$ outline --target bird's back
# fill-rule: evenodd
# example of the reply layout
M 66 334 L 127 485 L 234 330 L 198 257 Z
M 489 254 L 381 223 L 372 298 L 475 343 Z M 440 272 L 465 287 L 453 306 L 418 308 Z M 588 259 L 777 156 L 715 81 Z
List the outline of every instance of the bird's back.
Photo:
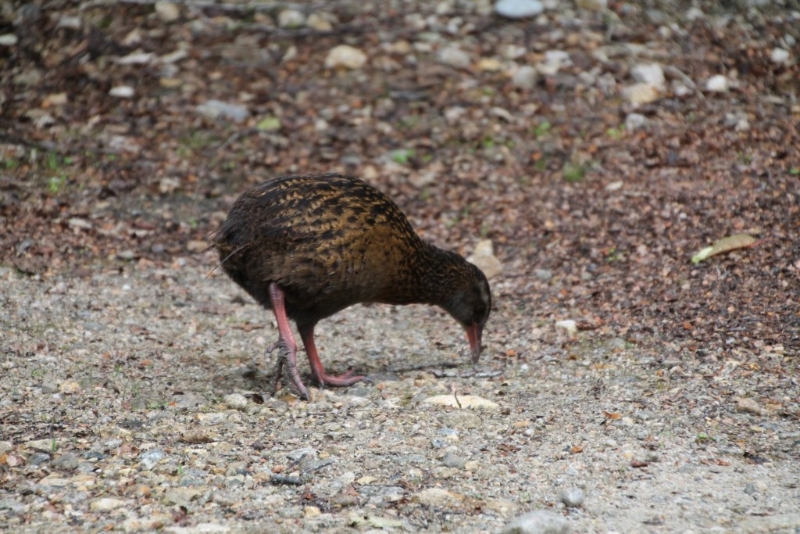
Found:
M 237 200 L 215 239 L 223 267 L 230 277 L 263 305 L 269 306 L 268 288 L 270 283 L 276 282 L 285 293 L 288 314 L 300 323 L 313 323 L 357 302 L 384 302 L 400 304 L 413 301 L 413 296 L 406 294 L 414 273 L 415 259 L 426 246 L 415 233 L 404 215 L 390 198 L 359 179 L 330 174 L 278 178 L 258 186 L 245 193 Z

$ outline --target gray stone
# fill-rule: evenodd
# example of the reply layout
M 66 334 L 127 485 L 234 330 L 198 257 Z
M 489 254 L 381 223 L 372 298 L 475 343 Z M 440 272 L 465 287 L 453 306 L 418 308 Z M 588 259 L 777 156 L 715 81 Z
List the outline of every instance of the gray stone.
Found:
M 463 469 L 466 464 L 466 460 L 450 452 L 449 452 L 443 457 L 442 462 L 445 466 L 459 469 Z
M 494 9 L 497 14 L 504 17 L 512 19 L 519 19 L 536 16 L 540 14 L 544 11 L 544 5 L 538 0 L 500 0 L 495 3 Z
M 229 408 L 238 410 L 242 411 L 247 409 L 248 403 L 248 399 L 243 395 L 238 393 L 234 393 L 228 395 L 224 397 L 223 401 Z
M 317 458 L 317 453 L 314 448 L 308 447 L 307 447 L 289 451 L 286 455 L 287 458 L 294 462 L 298 462 L 306 458 L 315 459 Z
M 585 496 L 583 490 L 577 487 L 573 487 L 565 490 L 561 492 L 560 498 L 566 507 L 571 508 L 575 508 L 580 507 L 584 504 Z
M 193 488 L 174 488 L 167 491 L 164 495 L 164 500 L 165 504 L 172 504 L 182 506 L 188 506 L 191 502 L 199 497 L 203 493 L 203 489 Z
M 534 275 L 539 279 L 543 281 L 548 281 L 552 279 L 553 275 L 552 271 L 547 269 L 536 269 Z
M 644 126 L 647 122 L 647 118 L 643 115 L 638 113 L 631 113 L 626 116 L 625 122 L 626 130 L 633 131 Z
M 75 454 L 71 453 L 66 453 L 53 460 L 52 467 L 59 470 L 70 471 L 74 470 L 78 467 L 79 459 Z
M 539 510 L 518 517 L 504 527 L 500 534 L 567 534 L 569 531 L 569 522 L 564 517 L 549 511 Z
M 166 457 L 166 453 L 160 449 L 151 449 L 140 454 L 138 458 L 141 466 L 146 470 L 150 470 L 164 458 Z
M 631 70 L 631 75 L 636 82 L 649 84 L 658 88 L 663 88 L 665 85 L 665 78 L 663 69 L 659 64 L 653 63 L 648 64 L 636 64 Z
M 196 111 L 207 118 L 214 119 L 227 119 L 236 122 L 242 122 L 250 116 L 249 110 L 244 106 L 236 104 L 230 104 L 218 100 L 212 99 L 196 107 Z
M 516 87 L 524 89 L 531 89 L 535 87 L 538 77 L 538 71 L 534 67 L 525 65 L 519 68 L 512 76 L 512 84 Z
M 113 510 L 117 508 L 125 506 L 126 502 L 122 500 L 111 497 L 106 497 L 104 498 L 97 499 L 90 503 L 89 507 L 91 511 L 96 512 L 104 512 Z
M 39 466 L 50 461 L 51 458 L 49 454 L 43 453 L 34 453 L 28 458 L 27 463 L 33 466 Z
M 170 2 L 160 1 L 155 3 L 155 10 L 160 19 L 165 22 L 172 22 L 178 19 L 180 15 L 180 11 L 177 5 Z
M 448 46 L 438 51 L 438 62 L 457 68 L 467 68 L 470 66 L 472 59 L 468 53 L 455 46 Z
M 284 9 L 278 15 L 278 25 L 282 28 L 296 28 L 304 25 L 306 21 L 305 15 L 301 12 L 289 9 Z

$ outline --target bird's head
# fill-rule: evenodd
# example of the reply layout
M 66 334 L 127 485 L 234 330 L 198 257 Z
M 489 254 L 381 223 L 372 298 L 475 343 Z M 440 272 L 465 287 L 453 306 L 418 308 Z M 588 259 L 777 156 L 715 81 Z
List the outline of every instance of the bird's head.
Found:
M 455 319 L 460 323 L 465 330 L 470 346 L 473 364 L 477 364 L 482 350 L 481 342 L 483 329 L 488 319 L 491 309 L 491 291 L 486 277 L 480 269 L 471 263 L 465 262 L 467 265 L 468 275 L 465 279 L 465 283 L 453 292 L 443 308 Z

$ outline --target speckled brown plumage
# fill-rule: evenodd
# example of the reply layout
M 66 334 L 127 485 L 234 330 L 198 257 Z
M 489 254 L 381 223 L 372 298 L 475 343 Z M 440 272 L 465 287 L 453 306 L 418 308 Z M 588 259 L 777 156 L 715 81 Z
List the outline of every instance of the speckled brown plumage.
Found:
M 347 385 L 362 379 L 356 376 L 333 377 L 325 374 L 313 344 L 313 329 L 317 322 L 353 304 L 364 302 L 395 304 L 423 303 L 439 306 L 447 311 L 466 329 L 475 362 L 479 356 L 481 332 L 490 312 L 491 298 L 488 283 L 482 272 L 457 254 L 442 250 L 420 239 L 396 204 L 387 196 L 359 179 L 334 174 L 280 177 L 248 190 L 237 200 L 216 235 L 215 241 L 224 271 L 263 306 L 274 310 L 279 323 L 280 339 L 271 349 L 281 344 L 287 349 L 289 370 L 295 386 L 306 397 L 307 392 L 296 370 L 295 358 L 296 344 L 285 319 L 294 319 L 306 348 L 315 378 L 322 384 Z

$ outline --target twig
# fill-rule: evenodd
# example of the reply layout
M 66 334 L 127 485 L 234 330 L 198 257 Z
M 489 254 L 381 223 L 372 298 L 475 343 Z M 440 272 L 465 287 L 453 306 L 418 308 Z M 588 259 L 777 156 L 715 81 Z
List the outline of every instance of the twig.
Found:
M 177 4 L 188 7 L 199 9 L 216 9 L 221 11 L 238 12 L 272 12 L 287 9 L 304 12 L 312 12 L 320 10 L 325 7 L 325 3 L 311 4 L 300 4 L 288 2 L 255 3 L 241 4 L 223 4 L 209 1 L 197 0 L 186 0 L 174 2 Z M 93 0 L 81 4 L 80 10 L 90 9 L 96 7 L 111 7 L 119 4 L 150 5 L 154 5 L 159 0 Z
M 284 475 L 272 475 L 269 480 L 271 484 L 276 485 L 302 485 L 306 483 L 306 481 L 303 477 L 299 477 Z
M 464 409 L 463 408 L 457 396 L 457 390 L 455 384 L 451 384 L 450 387 L 451 387 L 451 391 L 457 404 L 459 408 L 460 409 Z
M 691 78 L 676 67 L 672 65 L 664 65 L 663 68 L 666 73 L 672 76 L 681 80 L 686 86 L 695 91 L 696 94 L 699 99 L 704 101 L 705 97 L 702 92 L 697 86 Z

